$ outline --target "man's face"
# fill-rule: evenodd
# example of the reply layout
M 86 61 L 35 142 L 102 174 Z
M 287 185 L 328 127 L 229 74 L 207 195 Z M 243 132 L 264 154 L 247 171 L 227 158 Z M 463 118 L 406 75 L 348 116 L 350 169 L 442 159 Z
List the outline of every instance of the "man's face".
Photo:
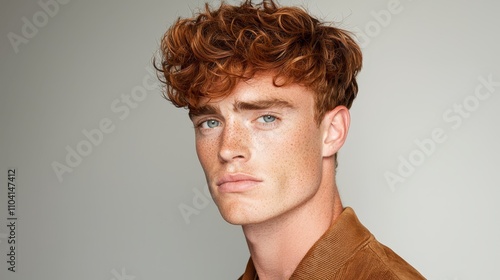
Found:
M 195 128 L 197 154 L 205 173 L 212 196 L 224 219 L 230 223 L 243 225 L 263 222 L 287 213 L 309 201 L 319 189 L 322 176 L 322 144 L 324 139 L 322 129 L 315 121 L 315 109 L 314 92 L 296 84 L 284 87 L 274 87 L 271 75 L 259 75 L 248 81 L 239 83 L 228 97 L 207 102 L 192 118 Z

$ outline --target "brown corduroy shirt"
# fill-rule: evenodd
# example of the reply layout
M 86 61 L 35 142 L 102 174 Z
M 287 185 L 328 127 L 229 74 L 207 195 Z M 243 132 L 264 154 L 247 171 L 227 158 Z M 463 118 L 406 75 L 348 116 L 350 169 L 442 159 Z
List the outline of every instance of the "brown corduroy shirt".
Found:
M 390 249 L 377 241 L 374 237 L 360 222 L 352 209 L 347 207 L 318 241 L 314 244 L 301 261 L 292 275 L 290 280 L 326 280 L 349 279 L 362 280 L 366 279 L 375 280 L 388 280 L 425 279 L 420 273 Z M 257 279 L 256 271 L 251 258 L 247 263 L 246 271 L 238 280 L 252 280 Z

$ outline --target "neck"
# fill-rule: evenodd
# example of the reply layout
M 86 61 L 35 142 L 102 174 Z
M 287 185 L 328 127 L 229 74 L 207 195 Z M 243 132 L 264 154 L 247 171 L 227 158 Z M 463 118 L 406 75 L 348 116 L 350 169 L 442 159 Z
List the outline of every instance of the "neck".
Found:
M 307 252 L 314 244 L 326 231 L 335 219 L 339 216 L 343 209 L 335 182 L 334 176 L 328 180 L 323 179 L 322 183 L 317 193 L 309 200 L 303 204 L 279 216 L 265 222 L 257 224 L 244 225 L 243 229 L 252 258 L 253 263 L 259 276 L 259 280 L 272 279 L 289 279 Z

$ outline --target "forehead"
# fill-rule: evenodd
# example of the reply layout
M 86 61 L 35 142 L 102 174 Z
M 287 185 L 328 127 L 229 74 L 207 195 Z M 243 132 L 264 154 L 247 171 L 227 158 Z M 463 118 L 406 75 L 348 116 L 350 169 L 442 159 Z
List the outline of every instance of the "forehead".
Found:
M 251 110 L 255 110 L 271 108 L 288 108 L 292 109 L 308 103 L 313 99 L 313 91 L 301 85 L 293 83 L 282 86 L 278 84 L 281 81 L 275 81 L 273 74 L 259 74 L 248 80 L 239 81 L 226 97 L 211 99 L 206 97 L 201 99 L 199 105 L 195 108 L 190 109 L 190 116 L 215 113 L 215 111 L 219 111 L 221 106 L 223 107 L 230 108 L 234 111 Z
M 237 81 L 232 89 L 228 93 L 228 94 L 220 98 L 205 98 L 200 99 L 200 104 L 202 105 L 219 103 L 231 100 L 238 100 L 247 101 L 271 98 L 278 98 L 285 99 L 291 102 L 297 99 L 300 99 L 299 92 L 313 92 L 310 89 L 300 84 L 292 82 L 285 77 L 277 76 L 276 72 L 271 71 L 267 72 L 257 72 L 251 78 Z M 217 89 L 217 85 L 215 85 L 215 90 Z

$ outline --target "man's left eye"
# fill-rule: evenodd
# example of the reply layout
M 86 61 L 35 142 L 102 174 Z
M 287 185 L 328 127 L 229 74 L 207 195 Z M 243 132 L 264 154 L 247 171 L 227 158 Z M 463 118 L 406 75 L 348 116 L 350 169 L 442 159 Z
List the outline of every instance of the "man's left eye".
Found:
M 267 123 L 274 122 L 276 119 L 276 117 L 271 115 L 265 115 L 260 117 L 259 117 L 258 121 L 260 122 Z

